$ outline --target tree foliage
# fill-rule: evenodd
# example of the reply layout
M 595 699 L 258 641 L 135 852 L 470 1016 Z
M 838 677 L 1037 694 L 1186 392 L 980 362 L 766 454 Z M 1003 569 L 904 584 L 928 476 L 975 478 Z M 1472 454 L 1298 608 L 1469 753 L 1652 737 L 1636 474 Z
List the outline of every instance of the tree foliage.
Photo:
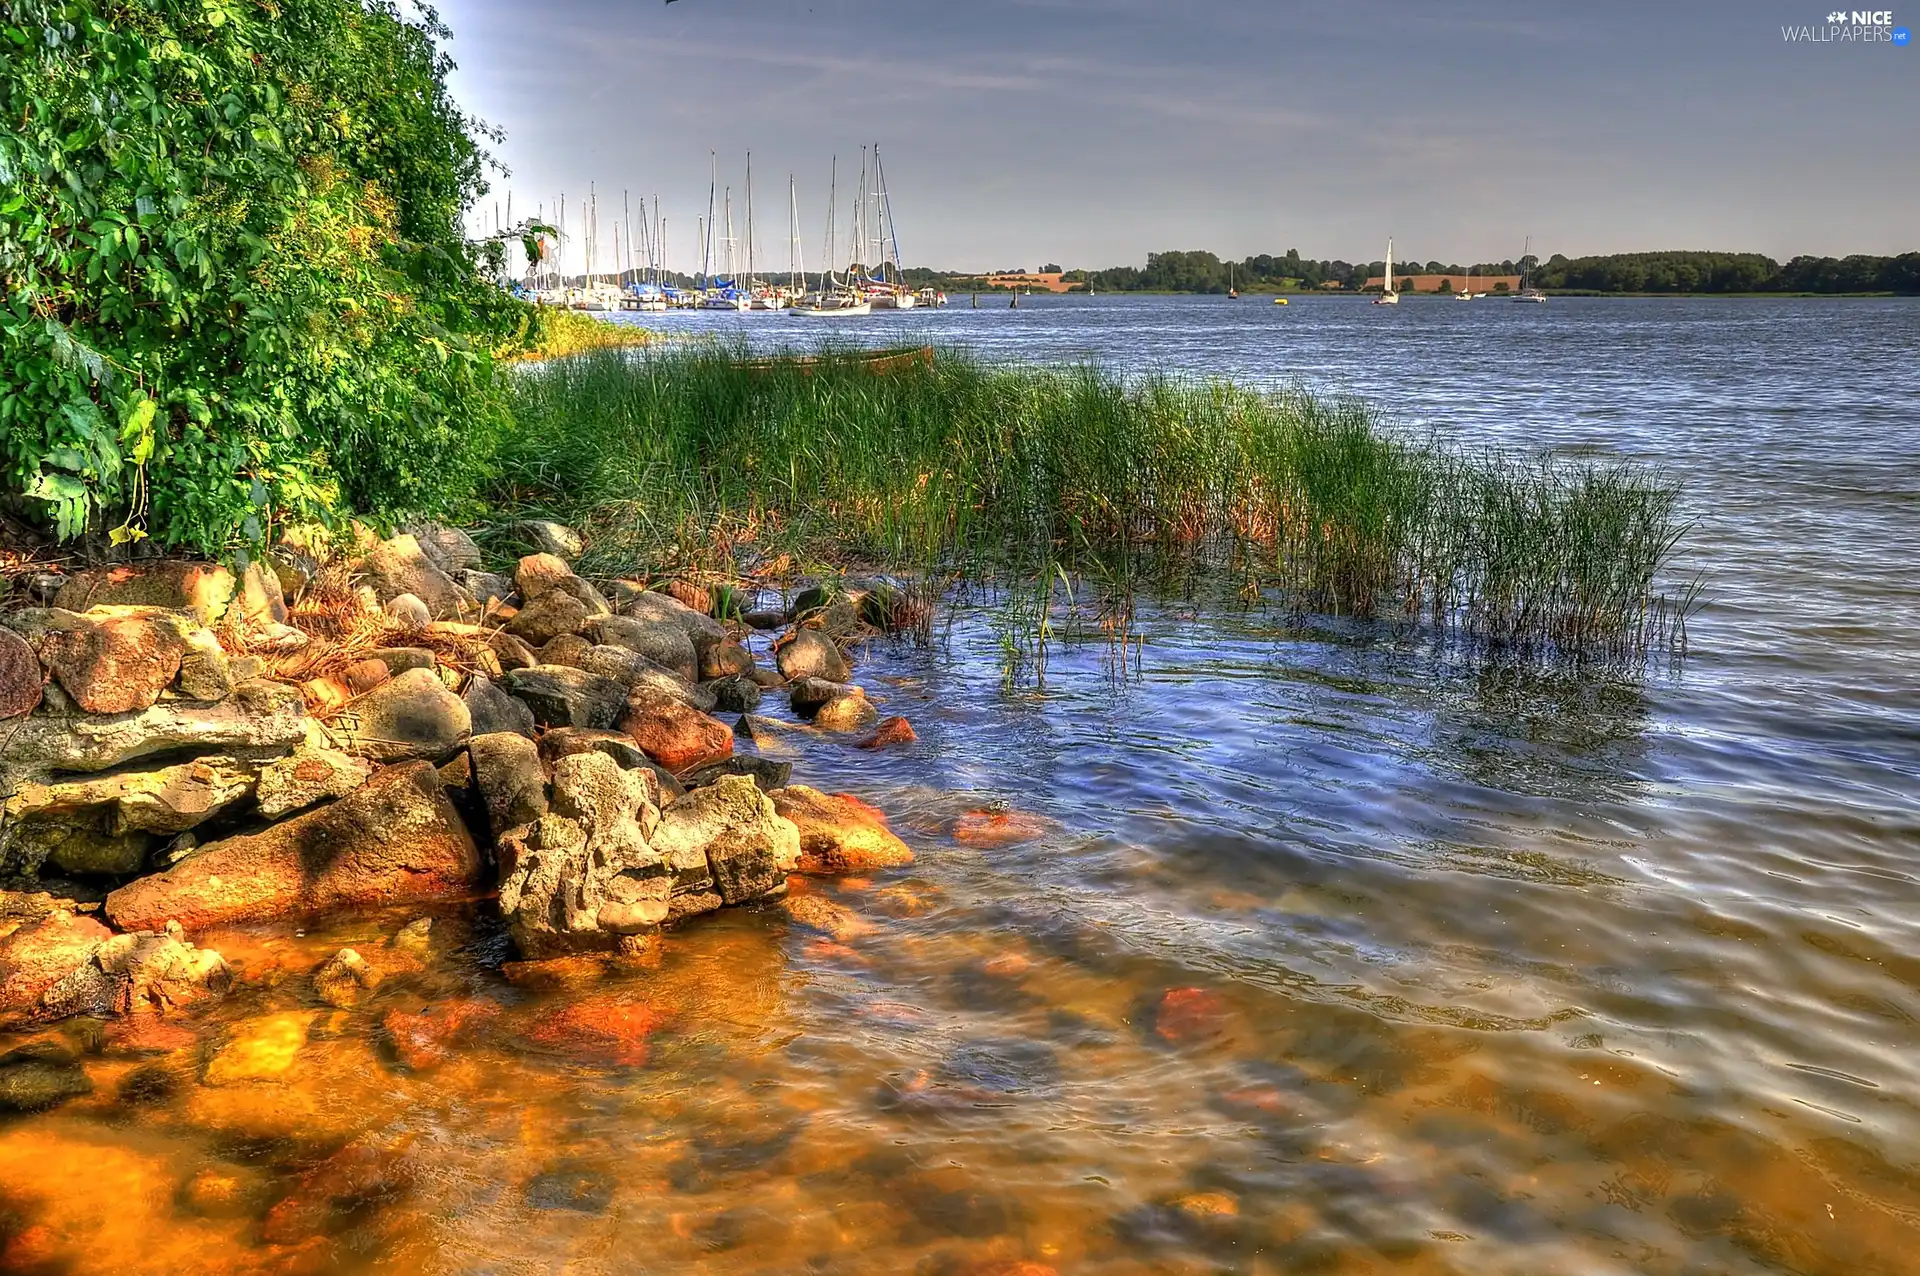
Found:
M 525 309 L 485 284 L 459 229 L 462 209 L 485 188 L 480 130 L 448 97 L 441 28 L 430 10 L 405 18 L 392 0 L 0 0 L 0 388 L 0 494 L 49 520 L 64 537 L 114 524 L 115 541 L 140 537 L 216 553 L 263 541 L 272 520 L 437 513 L 469 490 L 497 412 L 491 351 L 525 325 Z

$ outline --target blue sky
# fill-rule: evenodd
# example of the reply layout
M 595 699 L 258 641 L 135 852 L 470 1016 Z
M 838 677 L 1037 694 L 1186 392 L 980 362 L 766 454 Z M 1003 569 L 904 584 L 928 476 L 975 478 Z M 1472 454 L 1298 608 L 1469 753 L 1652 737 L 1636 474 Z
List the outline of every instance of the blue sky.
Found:
M 867 141 L 881 143 L 906 262 L 955 268 L 1136 263 L 1157 248 L 1205 248 L 1236 256 L 1296 248 L 1313 257 L 1377 258 L 1389 233 L 1403 255 L 1466 261 L 1516 257 L 1527 234 L 1541 254 L 1712 247 L 1788 255 L 1920 249 L 1920 168 L 1911 157 L 1920 114 L 1920 48 L 1784 42 L 1782 25 L 1825 24 L 1831 0 L 1563 4 L 1420 0 L 677 0 L 445 0 L 460 101 L 507 136 L 499 147 L 517 215 L 565 191 L 571 213 L 591 180 L 599 187 L 604 242 L 622 190 L 660 196 L 676 265 L 695 262 L 694 219 L 706 211 L 710 150 L 739 194 L 743 152 L 753 150 L 761 252 L 785 265 L 787 173 L 797 176 L 808 260 L 820 253 L 829 158 L 838 152 L 843 180 Z

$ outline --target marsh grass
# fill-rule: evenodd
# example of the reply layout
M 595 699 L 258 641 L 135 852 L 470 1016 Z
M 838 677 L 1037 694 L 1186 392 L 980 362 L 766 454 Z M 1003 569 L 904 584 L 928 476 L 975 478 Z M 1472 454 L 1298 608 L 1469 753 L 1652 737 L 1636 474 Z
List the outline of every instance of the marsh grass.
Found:
M 991 365 L 948 349 L 932 364 L 873 374 L 853 360 L 743 367 L 743 351 L 719 345 L 680 345 L 587 355 L 520 368 L 511 390 L 516 428 L 501 453 L 499 503 L 571 520 L 588 534 L 597 568 L 737 571 L 744 558 L 806 566 L 855 563 L 920 570 L 932 577 L 999 578 L 1006 596 L 1032 600 L 1069 575 L 1096 582 L 1100 623 L 1125 641 L 1135 582 L 1157 571 L 1205 569 L 1238 572 L 1247 597 L 1275 592 L 1295 611 L 1417 623 L 1492 648 L 1556 656 L 1640 657 L 1656 646 L 1682 644 L 1690 595 L 1660 592 L 1683 532 L 1676 484 L 1633 467 L 1493 452 L 1470 454 L 1388 428 L 1362 403 L 1163 376 L 1126 379 L 1089 367 Z

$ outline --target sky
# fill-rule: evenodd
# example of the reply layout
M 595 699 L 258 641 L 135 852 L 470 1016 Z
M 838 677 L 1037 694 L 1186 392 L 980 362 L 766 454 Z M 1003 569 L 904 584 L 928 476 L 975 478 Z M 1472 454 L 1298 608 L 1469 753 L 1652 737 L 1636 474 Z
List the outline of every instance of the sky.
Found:
M 843 237 L 863 144 L 880 145 L 904 263 L 959 270 L 1141 264 L 1152 250 L 1205 249 L 1235 258 L 1295 248 L 1312 259 L 1376 260 L 1392 235 L 1399 259 L 1469 262 L 1517 258 L 1527 236 L 1540 256 L 1688 248 L 1833 255 L 1920 250 L 1920 166 L 1912 158 L 1920 105 L 1920 46 L 1783 40 L 1782 26 L 1825 25 L 1833 0 L 1520 3 L 1491 0 L 722 0 L 440 0 L 439 15 L 453 30 L 454 92 L 466 110 L 505 133 L 485 220 L 511 189 L 515 218 L 565 197 L 573 226 L 590 182 L 598 191 L 604 252 L 623 191 L 660 200 L 672 266 L 697 266 L 695 219 L 705 215 L 713 152 L 743 221 L 743 156 L 752 150 L 760 262 L 783 270 L 788 255 L 787 175 L 797 181 L 806 264 L 821 264 L 830 160 L 839 155 Z M 1908 0 L 1893 22 L 1920 28 L 1920 0 Z

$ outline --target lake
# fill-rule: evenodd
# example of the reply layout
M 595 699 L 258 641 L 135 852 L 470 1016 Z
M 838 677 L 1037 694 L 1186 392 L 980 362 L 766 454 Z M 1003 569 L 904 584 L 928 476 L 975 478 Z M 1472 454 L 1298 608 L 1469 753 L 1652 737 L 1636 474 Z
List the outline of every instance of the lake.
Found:
M 1424 638 L 1292 617 L 1206 591 L 1142 601 L 1132 662 L 1068 619 L 1043 671 L 1008 670 L 993 612 L 962 612 L 931 651 L 880 642 L 863 651 L 856 679 L 918 730 L 917 744 L 873 753 L 814 739 L 792 752 L 796 779 L 875 801 L 919 854 L 912 869 L 809 888 L 844 909 L 830 935 L 793 925 L 782 910 L 740 911 L 674 932 L 653 969 L 583 993 L 504 980 L 505 938 L 484 912 L 438 918 L 429 970 L 354 1012 L 324 1012 L 305 975 L 337 947 L 389 935 L 408 915 L 209 935 L 249 984 L 169 1045 L 95 1033 L 88 1097 L 0 1126 L 0 1265 L 33 1270 L 876 1273 L 1894 1273 L 1914 1270 L 1920 1220 L 1920 301 L 1556 299 L 1544 306 L 1411 299 L 1394 310 L 1344 298 L 1030 297 L 1020 304 L 956 297 L 951 309 L 809 323 L 779 315 L 634 315 L 667 331 L 738 333 L 759 349 L 834 335 L 857 344 L 962 343 L 992 358 L 1076 361 L 1357 394 L 1461 447 L 1542 448 L 1645 463 L 1685 482 L 1684 569 L 1705 581 L 1685 658 L 1622 673 L 1486 665 Z M 643 998 L 665 1018 L 644 1058 L 581 1058 L 530 1029 L 557 1003 L 612 993 Z M 274 1084 L 201 1087 L 196 1060 L 222 1032 L 299 1016 L 307 1044 Z M 477 997 L 493 1016 L 437 1068 L 397 1061 L 385 1016 Z

